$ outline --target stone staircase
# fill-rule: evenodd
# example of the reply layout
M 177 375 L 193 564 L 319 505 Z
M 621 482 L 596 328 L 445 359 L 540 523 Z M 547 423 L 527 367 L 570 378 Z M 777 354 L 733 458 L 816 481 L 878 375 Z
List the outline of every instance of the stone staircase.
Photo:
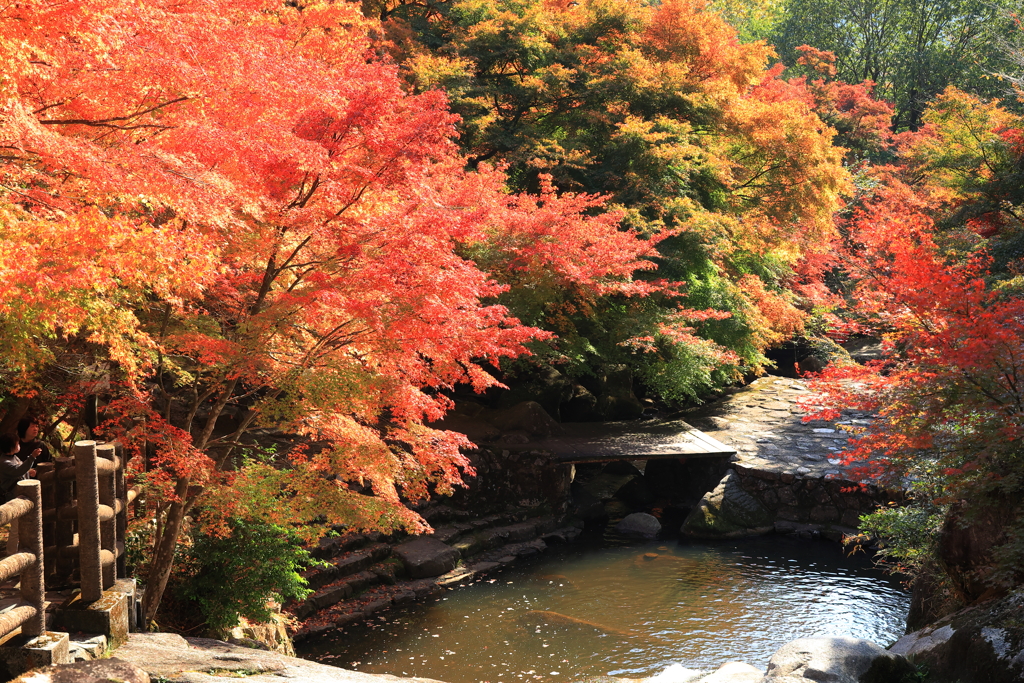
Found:
M 468 514 L 440 507 L 423 513 L 435 528 L 432 534 L 391 540 L 378 533 L 339 535 L 322 539 L 310 554 L 328 564 L 305 571 L 303 575 L 315 592 L 302 602 L 287 605 L 285 609 L 302 622 L 292 637 L 297 640 L 356 622 L 382 610 L 428 597 L 451 585 L 475 580 L 482 574 L 512 563 L 518 558 L 543 552 L 549 544 L 572 542 L 581 534 L 582 523 L 569 523 L 563 518 L 548 515 L 531 517 L 529 509 L 518 509 L 473 520 Z

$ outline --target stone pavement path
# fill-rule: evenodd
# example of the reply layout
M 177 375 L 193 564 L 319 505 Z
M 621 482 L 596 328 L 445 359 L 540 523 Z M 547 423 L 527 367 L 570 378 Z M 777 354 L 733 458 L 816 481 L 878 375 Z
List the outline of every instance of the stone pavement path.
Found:
M 853 480 L 850 469 L 842 464 L 840 453 L 847 445 L 851 434 L 848 430 L 869 425 L 870 414 L 848 411 L 835 423 L 823 421 L 802 422 L 804 412 L 797 403 L 811 395 L 806 380 L 767 376 L 757 380 L 709 406 L 696 417 L 687 416 L 686 420 L 712 437 L 738 450 L 733 462 L 748 468 L 792 474 L 802 478 L 837 478 Z

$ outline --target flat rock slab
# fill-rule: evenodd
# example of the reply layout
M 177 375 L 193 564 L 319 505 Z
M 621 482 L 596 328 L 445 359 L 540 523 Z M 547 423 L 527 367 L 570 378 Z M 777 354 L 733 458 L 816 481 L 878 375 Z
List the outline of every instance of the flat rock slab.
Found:
M 184 638 L 176 634 L 160 633 L 131 633 L 127 643 L 116 651 L 117 658 L 128 662 L 167 683 L 223 683 L 227 680 L 236 680 L 225 676 L 243 677 L 246 683 L 283 683 L 288 680 L 297 683 L 389 683 L 403 681 L 407 683 L 439 683 L 431 679 L 409 678 L 361 673 L 259 650 L 249 649 L 210 639 L 196 638 Z
M 146 671 L 126 661 L 116 658 L 88 661 L 59 665 L 31 671 L 16 679 L 11 683 L 110 683 L 114 681 L 121 683 L 151 683 L 151 677 Z
M 710 437 L 738 451 L 732 461 L 750 469 L 791 474 L 799 478 L 827 478 L 862 481 L 843 461 L 842 453 L 857 432 L 871 423 L 873 415 L 848 410 L 836 421 L 803 421 L 806 412 L 801 405 L 814 398 L 806 380 L 769 376 L 758 379 L 706 408 L 700 417 L 690 419 Z
M 561 433 L 525 444 L 494 443 L 492 447 L 514 450 L 542 450 L 551 453 L 554 462 L 573 463 L 671 458 L 718 457 L 735 455 L 735 449 L 703 433 L 681 420 L 657 421 L 562 423 Z

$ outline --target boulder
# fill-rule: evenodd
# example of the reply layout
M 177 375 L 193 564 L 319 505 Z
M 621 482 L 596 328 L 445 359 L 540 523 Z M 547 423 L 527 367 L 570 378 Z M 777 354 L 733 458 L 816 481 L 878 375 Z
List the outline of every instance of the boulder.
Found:
M 578 384 L 573 386 L 573 396 L 560 408 L 560 415 L 565 422 L 592 422 L 601 420 L 601 415 L 597 408 L 597 397 L 584 387 Z
M 773 530 L 774 520 L 771 512 L 741 487 L 739 475 L 733 470 L 729 470 L 712 492 L 705 494 L 684 521 L 680 531 L 685 536 L 700 538 L 710 538 L 733 537 L 769 532 Z
M 488 421 L 503 432 L 522 432 L 532 436 L 541 438 L 562 433 L 562 428 L 537 401 L 523 401 L 504 410 L 490 411 L 486 414 Z
M 112 681 L 123 683 L 150 683 L 151 679 L 147 672 L 132 664 L 117 658 L 111 658 L 57 665 L 34 670 L 14 679 L 14 683 L 108 683 Z
M 267 622 L 251 622 L 244 617 L 240 617 L 238 625 L 229 631 L 228 642 L 235 644 L 278 652 L 290 656 L 295 656 L 294 647 L 286 628 L 286 618 L 279 613 L 274 613 Z
M 615 474 L 603 471 L 592 478 L 588 481 L 581 483 L 582 488 L 593 496 L 602 501 L 606 501 L 616 497 L 617 492 L 639 475 L 625 474 Z
M 913 674 L 914 668 L 904 657 L 889 652 L 871 641 L 847 637 L 815 637 L 799 639 L 783 645 L 770 659 L 763 683 L 885 683 L 901 680 Z
M 602 523 L 607 520 L 607 513 L 601 499 L 597 497 L 581 485 L 577 483 L 573 483 L 570 488 L 572 504 L 570 508 L 574 516 L 578 517 L 585 522 Z
M 727 662 L 714 672 L 708 676 L 700 679 L 700 683 L 761 683 L 764 672 L 749 664 L 739 662 Z
M 574 390 L 574 383 L 557 370 L 549 366 L 540 366 L 531 371 L 526 381 L 513 381 L 509 383 L 509 388 L 501 392 L 498 397 L 498 408 L 505 408 L 513 407 L 522 402 L 536 402 L 551 416 L 560 417 L 560 406 L 572 398 Z
M 424 537 L 418 537 L 413 540 L 399 545 L 394 548 L 393 553 L 402 560 L 410 577 L 416 579 L 439 576 L 446 573 L 455 567 L 460 557 L 459 551 L 434 538 Z
M 600 392 L 607 395 L 625 397 L 633 395 L 633 376 L 632 371 L 628 365 L 622 364 L 612 364 L 603 367 L 599 377 L 600 383 Z
M 891 652 L 904 655 L 916 665 L 923 665 L 929 672 L 929 683 L 1007 683 L 1024 681 L 1024 622 L 1020 619 L 1024 611 L 1024 588 L 1003 597 L 986 601 L 956 613 L 928 627 L 904 636 L 890 648 Z
M 902 655 L 911 659 L 923 658 L 930 653 L 943 647 L 956 632 L 950 624 L 939 627 L 927 627 L 904 636 L 890 647 L 890 652 Z
M 645 538 L 655 538 L 661 532 L 662 526 L 659 520 L 652 515 L 645 513 L 634 513 L 627 516 L 616 525 L 615 530 L 620 534 Z
M 603 419 L 611 421 L 626 420 L 632 420 L 641 417 L 643 413 L 643 406 L 635 396 L 616 396 L 604 395 L 597 398 L 596 409 Z

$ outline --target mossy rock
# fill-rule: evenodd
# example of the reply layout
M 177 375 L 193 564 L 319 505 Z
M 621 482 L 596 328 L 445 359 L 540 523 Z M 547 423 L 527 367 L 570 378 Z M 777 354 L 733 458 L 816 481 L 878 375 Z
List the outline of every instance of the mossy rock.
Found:
M 693 509 L 684 521 L 680 531 L 685 536 L 700 538 L 709 538 L 732 537 L 765 533 L 773 528 L 774 520 L 771 512 L 740 486 L 740 479 L 734 470 L 730 470 L 722 479 L 713 491 L 706 494 Z

